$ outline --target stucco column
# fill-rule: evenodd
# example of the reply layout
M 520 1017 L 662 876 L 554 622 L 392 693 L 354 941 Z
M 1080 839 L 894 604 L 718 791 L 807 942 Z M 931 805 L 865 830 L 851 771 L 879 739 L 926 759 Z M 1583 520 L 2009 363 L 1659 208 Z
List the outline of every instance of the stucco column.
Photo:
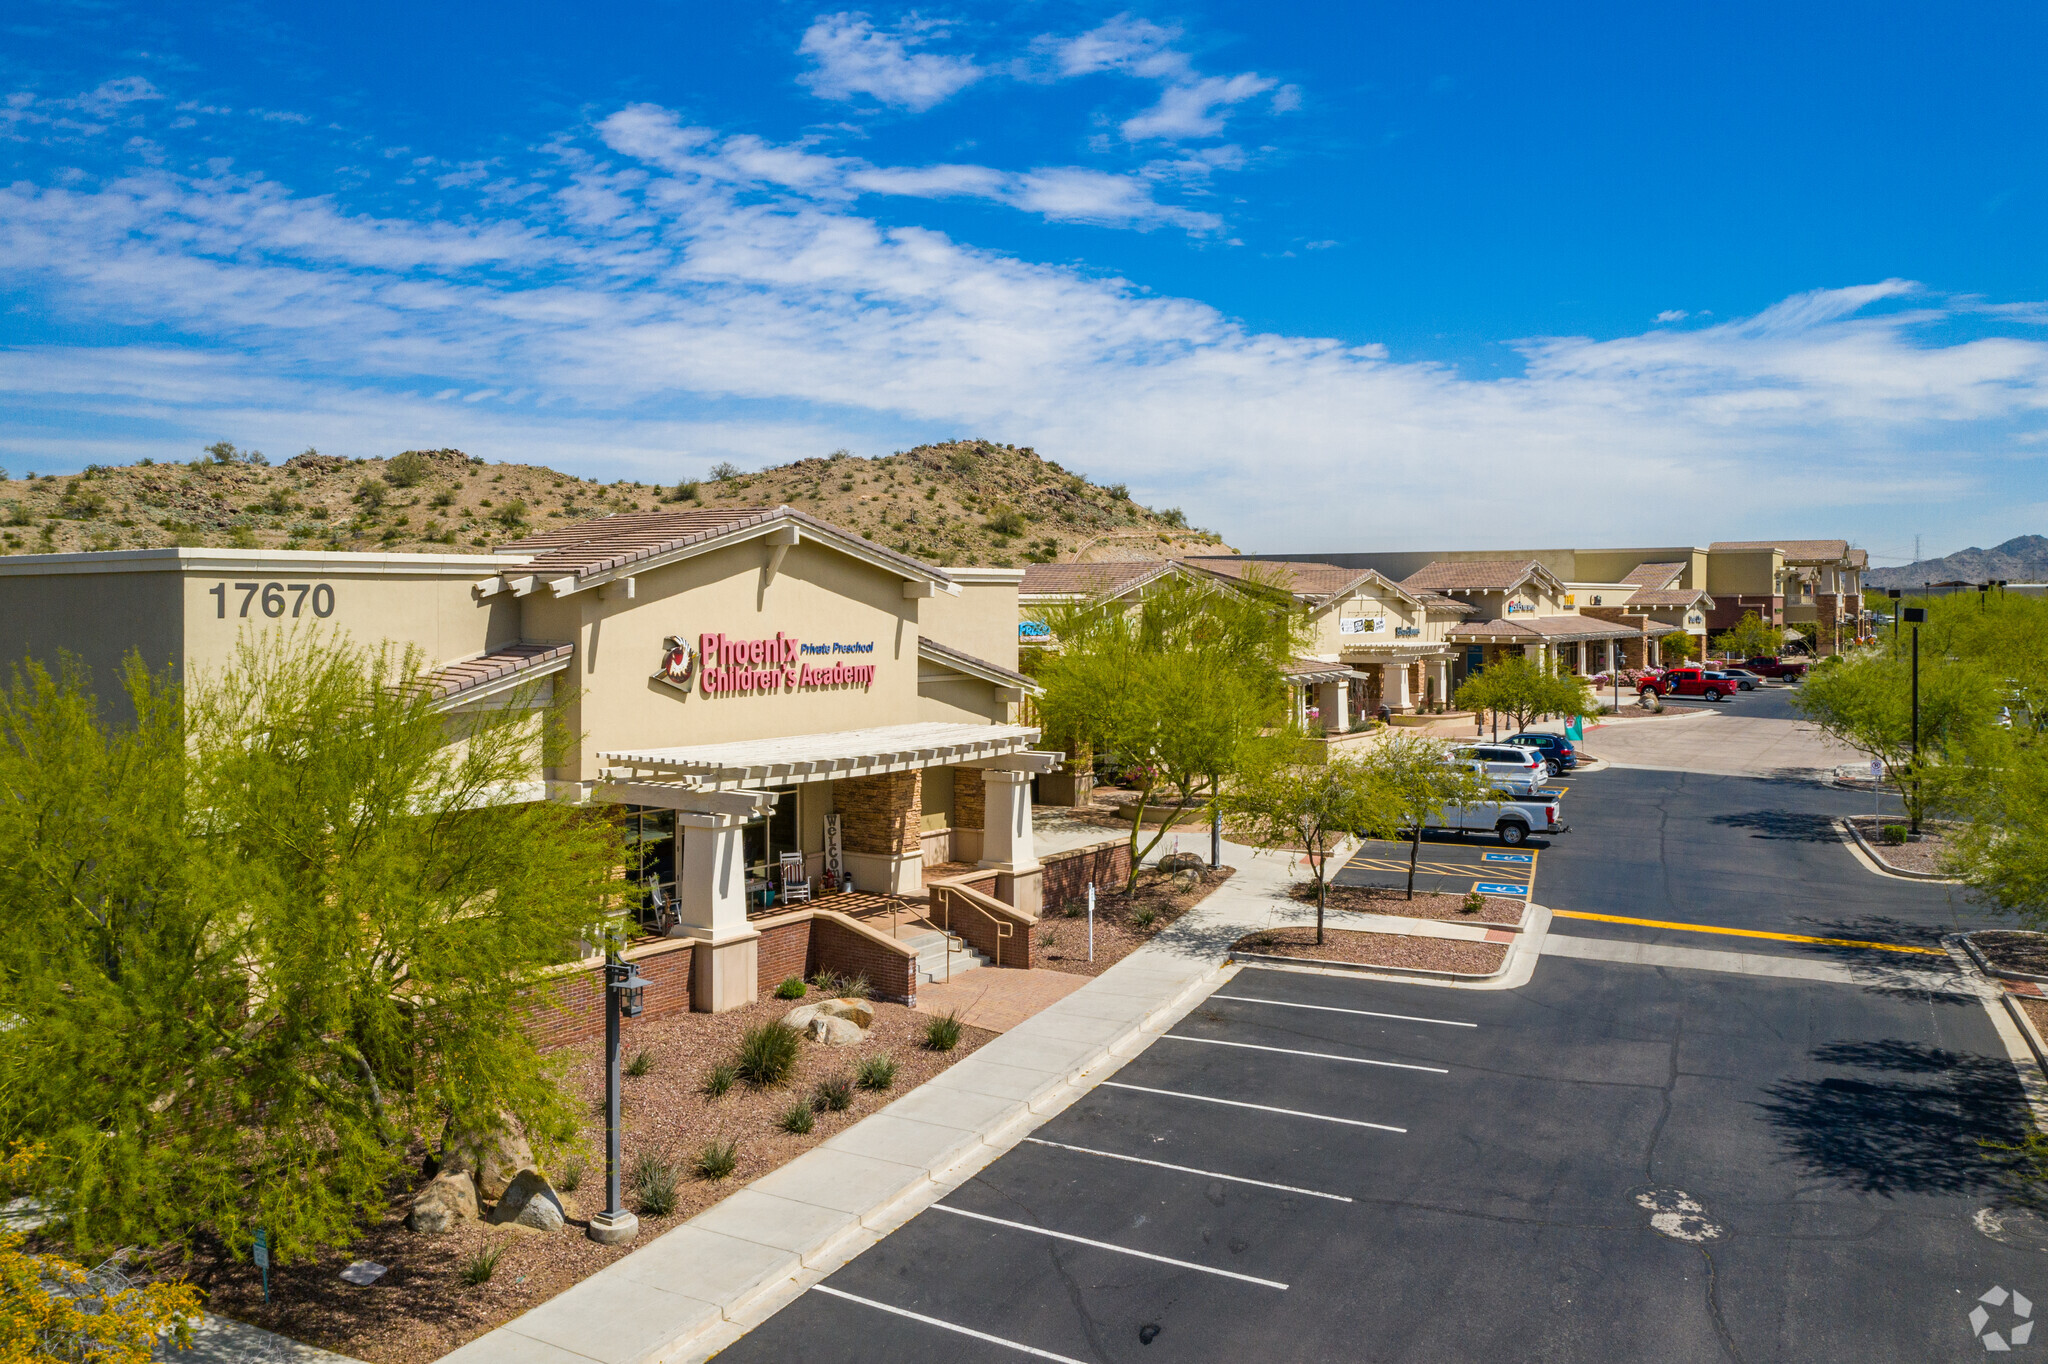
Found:
M 1030 797 L 1031 773 L 998 769 L 984 769 L 985 816 L 980 866 L 997 870 L 996 897 L 1035 918 L 1040 911 L 1042 898 L 1042 868 L 1036 857 L 1032 807 Z
M 1447 658 L 1439 658 L 1431 661 L 1436 680 L 1436 698 L 1438 703 L 1447 710 L 1450 706 L 1452 700 L 1451 673 L 1451 661 Z
M 1341 679 L 1318 684 L 1318 694 L 1317 703 L 1325 733 L 1340 734 L 1348 730 L 1348 679 Z
M 692 962 L 691 1007 L 698 1011 L 719 1012 L 747 1005 L 756 1000 L 759 934 L 748 925 L 746 916 L 744 852 L 741 833 L 744 821 L 737 815 L 676 812 L 682 855 L 676 890 L 679 923 L 669 935 L 698 939 Z
M 1382 664 L 1382 703 L 1394 712 L 1405 712 L 1413 709 L 1408 684 L 1408 662 Z

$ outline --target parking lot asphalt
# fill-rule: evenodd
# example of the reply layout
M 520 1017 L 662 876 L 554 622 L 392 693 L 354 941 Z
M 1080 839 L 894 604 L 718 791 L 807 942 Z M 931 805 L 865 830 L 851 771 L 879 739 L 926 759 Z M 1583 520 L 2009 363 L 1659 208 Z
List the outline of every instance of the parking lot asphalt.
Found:
M 733 1361 L 1262 1360 L 1305 1361 L 1962 1359 L 1985 1353 L 1967 1313 L 1994 1284 L 2048 1302 L 2048 1259 L 1983 1235 L 1971 1217 L 1997 1193 L 1997 1169 L 1981 1141 L 2015 1139 L 2020 1087 L 1980 1004 L 1961 995 L 1548 959 L 1520 991 L 1478 992 L 1263 970 L 1243 970 L 1166 1036 L 1027 1140 L 724 1352 Z
M 1426 831 L 1420 847 L 1415 850 L 1415 892 L 1462 895 L 1475 889 L 1486 895 L 1525 900 L 1531 898 L 1541 850 L 1535 841 L 1508 848 L 1491 835 L 1476 835 L 1461 841 L 1453 834 Z M 1352 857 L 1332 879 L 1335 885 L 1407 887 L 1411 849 L 1408 843 L 1365 839 Z
M 1834 828 L 1837 818 L 1873 810 L 1872 796 L 1800 780 L 1772 780 L 1659 771 L 1612 770 L 1576 776 L 1564 806 L 1571 832 L 1554 838 L 1541 852 L 1537 901 L 1556 910 L 1855 941 L 1874 941 L 1938 949 L 1942 935 L 2003 923 L 1972 903 L 1963 887 L 1880 876 L 1865 868 Z M 1670 945 L 1827 957 L 1857 956 L 1859 949 L 1754 938 L 1708 940 L 1712 935 L 1585 920 L 1558 920 L 1553 930 L 1575 936 L 1608 937 Z M 1896 799 L 1886 799 L 1887 812 L 1898 812 Z

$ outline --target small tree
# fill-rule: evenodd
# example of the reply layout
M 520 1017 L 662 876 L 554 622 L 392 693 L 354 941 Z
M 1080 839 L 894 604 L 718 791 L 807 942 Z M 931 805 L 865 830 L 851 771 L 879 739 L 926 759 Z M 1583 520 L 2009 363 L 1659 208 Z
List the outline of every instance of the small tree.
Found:
M 262 1225 L 280 1261 L 349 1241 L 361 1219 L 380 1213 L 415 1136 L 432 1142 L 446 1120 L 487 1127 L 509 1112 L 544 1148 L 573 1129 L 573 1114 L 521 1026 L 526 994 L 604 923 L 620 858 L 616 832 L 572 809 L 517 795 L 544 765 L 550 730 L 528 704 L 451 718 L 419 683 L 417 658 L 310 636 L 242 650 L 231 670 L 178 687 L 131 662 L 125 680 L 133 722 L 117 727 L 102 718 L 82 674 L 25 667 L 0 705 L 0 1013 L 16 1020 L 0 1053 L 0 1135 L 40 1142 L 48 1152 L 30 1191 L 55 1205 L 77 1247 L 152 1241 L 203 1228 L 237 1249 Z
M 1733 628 L 1714 638 L 1713 645 L 1726 656 L 1743 659 L 1760 656 L 1775 656 L 1782 652 L 1785 642 L 1785 631 L 1780 627 L 1764 623 L 1757 612 L 1752 611 L 1744 614 Z
M 1325 919 L 1331 856 L 1343 840 L 1372 823 L 1383 800 L 1378 772 L 1366 757 L 1336 754 L 1320 765 L 1298 763 L 1298 746 L 1287 741 L 1262 744 L 1261 760 L 1247 764 L 1228 784 L 1219 800 L 1234 822 L 1257 846 L 1268 848 L 1300 848 L 1307 854 L 1316 885 L 1316 944 L 1325 942 Z
M 1190 809 L 1218 794 L 1225 778 L 1238 770 L 1261 735 L 1285 721 L 1287 693 L 1280 674 L 1305 634 L 1302 618 L 1284 594 L 1172 578 L 1134 606 L 1119 601 L 1060 608 L 1047 613 L 1046 624 L 1055 643 L 1036 659 L 1036 675 L 1045 689 L 1038 705 L 1045 729 L 1109 754 L 1138 785 L 1138 799 L 1130 805 L 1131 889 L 1142 862 Z M 1163 797 L 1167 812 L 1150 844 L 1139 847 L 1146 810 Z
M 1365 755 L 1372 775 L 1373 815 L 1359 827 L 1373 836 L 1391 841 L 1406 833 L 1412 843 L 1405 898 L 1412 900 L 1423 827 L 1451 807 L 1499 799 L 1493 784 L 1467 765 L 1454 762 L 1444 744 L 1420 734 L 1392 736 Z
M 1459 708 L 1506 718 L 1514 730 L 1525 729 L 1540 716 L 1595 716 L 1600 712 L 1583 681 L 1569 672 L 1519 655 L 1511 655 L 1489 666 L 1459 687 L 1454 701 Z
M 1830 737 L 1880 760 L 1903 794 L 1913 830 L 1917 832 L 1928 810 L 1945 804 L 1968 774 L 1957 760 L 1988 725 L 1997 704 L 1997 692 L 1986 672 L 1969 662 L 1925 655 L 1920 662 L 1920 764 L 1913 764 L 1912 665 L 1908 659 L 1873 649 L 1827 659 L 1808 674 L 1793 702 L 1803 715 Z
M 1662 637 L 1658 644 L 1660 658 L 1668 664 L 1679 665 L 1698 656 L 1698 651 L 1691 635 L 1681 630 Z

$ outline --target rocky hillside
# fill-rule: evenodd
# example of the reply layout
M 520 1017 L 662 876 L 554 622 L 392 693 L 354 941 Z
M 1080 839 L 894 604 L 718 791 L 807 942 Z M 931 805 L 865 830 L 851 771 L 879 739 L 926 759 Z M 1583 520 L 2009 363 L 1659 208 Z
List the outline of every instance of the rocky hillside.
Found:
M 1033 561 L 1155 558 L 1175 552 L 1230 552 L 1217 536 L 1188 526 L 1177 509 L 1158 513 L 1131 500 L 1122 485 L 1100 487 L 1025 448 L 962 439 L 868 460 L 841 452 L 747 474 L 723 465 L 704 478 L 668 485 L 586 480 L 534 465 L 490 464 L 457 450 L 407 451 L 386 459 L 351 459 L 309 451 L 274 466 L 258 453 L 218 444 L 190 463 L 90 467 L 79 475 L 0 476 L 0 554 L 126 549 L 176 545 L 469 553 L 567 520 L 619 511 L 698 506 L 791 505 L 934 563 L 1005 566 Z
M 1974 547 L 1940 558 L 1924 560 L 1895 568 L 1872 569 L 1863 576 L 1866 584 L 1874 588 L 1919 588 L 1922 584 L 1959 581 L 1973 583 L 2000 580 L 2031 583 L 2048 582 L 2048 536 L 2028 535 L 2016 537 L 1988 550 Z

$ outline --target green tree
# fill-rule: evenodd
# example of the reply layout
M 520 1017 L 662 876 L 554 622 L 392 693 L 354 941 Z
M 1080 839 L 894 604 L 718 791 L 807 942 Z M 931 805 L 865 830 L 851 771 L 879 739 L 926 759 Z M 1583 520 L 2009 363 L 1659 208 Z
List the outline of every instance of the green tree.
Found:
M 1831 737 L 1882 762 L 1888 775 L 1901 789 L 1913 829 L 1917 832 L 1928 810 L 1947 805 L 1968 775 L 1962 756 L 1990 724 L 1999 695 L 1986 670 L 1971 662 L 1924 650 L 1919 669 L 1919 764 L 1913 762 L 1912 666 L 1908 658 L 1877 647 L 1827 659 L 1809 672 L 1792 703 L 1806 718 Z
M 1372 823 L 1382 799 L 1378 773 L 1365 757 L 1333 754 L 1325 763 L 1299 763 L 1296 743 L 1268 741 L 1260 745 L 1258 758 L 1248 762 L 1226 784 L 1218 800 L 1236 827 L 1258 846 L 1269 848 L 1298 848 L 1306 852 L 1316 885 L 1316 944 L 1325 942 L 1325 919 L 1331 858 L 1343 840 Z
M 1514 731 L 1525 729 L 1540 716 L 1596 716 L 1600 712 L 1584 681 L 1565 669 L 1519 655 L 1506 656 L 1465 681 L 1458 689 L 1454 700 L 1458 708 L 1479 713 L 1491 713 L 1506 720 Z
M 1423 827 L 1452 807 L 1499 799 L 1491 782 L 1467 765 L 1453 762 L 1447 747 L 1425 735 L 1394 735 L 1368 752 L 1366 759 L 1372 775 L 1375 798 L 1372 818 L 1359 827 L 1373 837 L 1391 841 L 1407 833 L 1411 847 L 1405 898 L 1412 900 Z
M 1304 619 L 1284 594 L 1175 578 L 1169 579 L 1137 603 L 1088 603 L 1051 610 L 1045 618 L 1055 644 L 1039 652 L 1035 665 L 1044 692 L 1038 707 L 1045 729 L 1110 755 L 1138 785 L 1138 798 L 1131 806 L 1131 876 L 1127 886 L 1134 888 L 1140 864 L 1189 810 L 1218 794 L 1222 781 L 1244 763 L 1252 743 L 1285 721 L 1288 694 L 1280 672 L 1305 637 Z M 1166 814 L 1150 844 L 1140 847 L 1145 812 L 1164 798 Z
M 1691 635 L 1681 630 L 1662 637 L 1658 645 L 1660 659 L 1668 665 L 1680 665 L 1695 657 L 1697 650 Z
M 17 1021 L 0 1053 L 0 1138 L 36 1141 L 47 1152 L 35 1193 L 58 1206 L 77 1247 L 155 1241 L 203 1228 L 237 1249 L 262 1225 L 280 1261 L 348 1241 L 361 1220 L 380 1213 L 415 1137 L 433 1141 L 447 1120 L 482 1126 L 510 1113 L 543 1147 L 572 1131 L 573 1116 L 521 1026 L 524 991 L 601 930 L 620 852 L 611 828 L 560 805 L 522 800 L 551 738 L 545 715 L 518 704 L 476 715 L 444 716 L 419 681 L 418 658 L 307 635 L 243 649 L 231 669 L 178 687 L 131 660 L 123 679 L 131 721 L 110 724 L 75 665 L 55 675 L 25 664 L 0 706 L 0 1012 Z
M 1764 623 L 1758 613 L 1752 611 L 1744 614 L 1733 628 L 1715 637 L 1712 642 L 1714 647 L 1726 656 L 1741 659 L 1760 656 L 1776 656 L 1783 651 L 1786 632 L 1780 627 Z

